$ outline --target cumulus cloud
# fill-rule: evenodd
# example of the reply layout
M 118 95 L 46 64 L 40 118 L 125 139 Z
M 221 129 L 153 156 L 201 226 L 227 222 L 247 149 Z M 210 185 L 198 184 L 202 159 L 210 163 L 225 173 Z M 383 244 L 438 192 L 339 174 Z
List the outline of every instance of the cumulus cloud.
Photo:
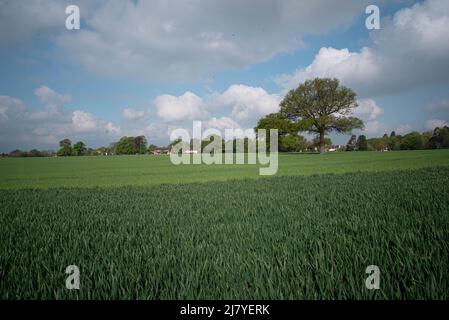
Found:
M 0 117 L 3 121 L 12 120 L 17 117 L 21 115 L 23 115 L 26 110 L 26 108 L 22 101 L 18 99 L 6 96 L 0 96 L 0 113 L 1 117 Z
M 161 95 L 155 98 L 153 102 L 157 109 L 157 114 L 162 120 L 167 121 L 192 120 L 201 120 L 206 118 L 207 114 L 204 103 L 202 98 L 198 96 L 193 93 L 189 91 L 180 96 L 166 95 Z
M 363 100 L 358 100 L 358 106 L 354 111 L 354 115 L 359 117 L 366 121 L 373 121 L 378 119 L 383 113 L 383 109 L 379 107 L 373 99 L 361 99 Z
M 222 108 L 227 108 L 231 110 L 231 116 L 238 121 L 253 122 L 262 116 L 279 111 L 279 104 L 281 100 L 280 96 L 276 94 L 270 94 L 262 88 L 243 85 L 231 85 L 227 90 L 222 93 L 218 93 L 212 94 L 210 98 L 211 102 L 211 105 L 219 106 Z
M 343 49 L 339 50 L 331 47 L 326 48 L 321 48 L 310 65 L 297 71 L 291 75 L 281 75 L 276 78 L 277 83 L 286 90 L 295 88 L 301 83 L 307 80 L 313 79 L 317 77 L 335 77 L 341 80 L 343 84 L 347 85 L 354 88 L 360 87 L 360 83 L 365 83 L 368 79 L 378 78 L 379 74 L 379 69 L 378 64 L 371 49 L 367 48 L 363 48 L 359 53 L 355 52 L 351 52 L 347 49 Z
M 58 93 L 46 86 L 42 86 L 35 90 L 35 94 L 46 107 L 46 111 L 50 114 L 52 114 L 60 112 L 64 104 L 65 104 L 71 101 L 71 96 L 66 94 L 64 95 Z
M 373 135 L 380 135 L 386 132 L 388 128 L 385 124 L 380 121 L 380 119 L 384 112 L 382 108 L 378 106 L 376 102 L 372 99 L 363 99 L 357 101 L 358 107 L 354 109 L 353 115 L 363 120 L 366 128 L 362 131 L 366 134 Z
M 97 127 L 97 123 L 94 118 L 92 114 L 82 111 L 78 110 L 74 110 L 72 114 L 71 120 L 71 124 L 74 130 L 78 132 L 87 132 L 91 131 Z
M 18 148 L 46 148 L 55 149 L 59 140 L 67 137 L 74 139 L 96 144 L 99 142 L 108 143 L 120 134 L 120 128 L 112 123 L 95 117 L 91 113 L 80 110 L 69 111 L 64 108 L 64 104 L 72 100 L 70 96 L 60 94 L 48 87 L 42 86 L 35 91 L 36 96 L 40 99 L 44 107 L 44 111 L 31 111 L 21 100 L 7 96 L 0 96 L 0 143 L 1 151 L 8 151 Z
M 191 121 L 202 121 L 204 126 L 221 130 L 233 128 L 253 128 L 260 117 L 279 111 L 279 104 L 281 97 L 276 94 L 270 94 L 262 88 L 239 84 L 229 86 L 224 92 L 214 92 L 201 97 L 189 91 L 180 96 L 165 95 L 161 95 L 155 98 L 153 102 L 156 108 L 156 113 L 160 121 L 180 126 L 191 126 Z
M 108 122 L 104 125 L 105 133 L 109 135 L 115 136 L 119 135 L 121 131 L 120 127 L 115 125 L 111 122 Z
M 347 49 L 321 48 L 310 65 L 289 75 L 282 75 L 277 78 L 277 83 L 286 90 L 296 87 L 302 81 L 316 77 L 336 77 L 342 80 L 342 83 L 353 88 L 363 97 L 391 94 L 414 89 L 421 86 L 439 83 L 447 83 L 449 79 L 449 34 L 446 29 L 449 24 L 449 2 L 444 0 L 428 0 L 411 7 L 399 10 L 390 21 L 386 20 L 381 30 L 372 31 L 372 45 L 363 48 L 358 52 L 352 52 Z

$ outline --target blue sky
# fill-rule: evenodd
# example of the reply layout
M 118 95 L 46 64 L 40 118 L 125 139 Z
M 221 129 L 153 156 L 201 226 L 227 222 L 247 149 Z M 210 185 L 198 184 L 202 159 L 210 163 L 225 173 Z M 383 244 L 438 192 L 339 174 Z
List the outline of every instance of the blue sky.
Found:
M 92 147 L 107 145 L 124 135 L 145 134 L 150 143 L 163 145 L 168 143 L 170 130 L 181 127 L 190 128 L 193 120 L 202 120 L 205 127 L 230 128 L 252 128 L 263 115 L 276 111 L 284 94 L 306 79 L 325 76 L 336 77 L 357 92 L 360 105 L 356 114 L 366 122 L 365 134 L 370 138 L 394 130 L 400 133 L 429 130 L 436 125 L 446 125 L 449 120 L 449 34 L 449 2 L 443 0 L 411 1 L 244 1 L 148 1 L 7 1 L 0 2 L 0 152 L 20 148 L 57 149 L 59 140 L 67 137 L 74 141 L 82 140 Z M 65 29 L 65 6 L 77 3 L 81 12 L 81 30 Z M 368 4 L 379 5 L 381 20 L 381 30 L 367 30 L 365 9 Z M 349 139 L 347 135 L 331 135 L 334 142 L 343 144 Z

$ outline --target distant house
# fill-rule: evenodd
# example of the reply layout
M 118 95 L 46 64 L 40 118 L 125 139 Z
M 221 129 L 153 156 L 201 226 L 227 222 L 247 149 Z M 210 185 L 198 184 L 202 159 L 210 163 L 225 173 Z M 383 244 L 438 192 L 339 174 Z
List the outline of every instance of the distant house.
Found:
M 340 145 L 328 145 L 326 146 L 325 147 L 326 152 L 333 152 L 341 150 L 344 147 Z
M 166 147 L 164 148 L 158 148 L 151 151 L 151 154 L 154 155 L 165 155 L 170 154 L 170 148 Z

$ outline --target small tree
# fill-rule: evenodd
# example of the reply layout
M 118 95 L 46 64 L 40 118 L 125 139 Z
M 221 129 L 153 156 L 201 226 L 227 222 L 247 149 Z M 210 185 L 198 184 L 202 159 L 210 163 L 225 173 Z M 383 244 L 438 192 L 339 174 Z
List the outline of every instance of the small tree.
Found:
M 357 107 L 355 92 L 350 89 L 340 85 L 338 79 L 323 79 L 317 78 L 313 80 L 309 80 L 302 84 L 296 89 L 290 91 L 280 104 L 281 108 L 280 113 L 287 118 L 299 125 L 302 130 L 317 134 L 319 137 L 321 154 L 325 152 L 325 134 L 333 131 L 340 133 L 349 133 L 354 129 L 364 129 L 363 121 L 355 117 L 349 116 L 353 108 Z
M 433 133 L 428 142 L 427 143 L 426 147 L 432 149 L 445 148 L 449 148 L 449 127 L 445 126 L 443 128 L 439 128 L 439 127 L 435 128 Z
M 85 145 L 84 142 L 80 141 L 78 141 L 73 147 L 73 154 L 77 156 L 80 156 L 85 155 L 87 150 Z
M 60 148 L 57 153 L 58 156 L 69 156 L 73 153 L 72 152 L 71 140 L 66 138 L 66 139 L 61 140 L 59 143 Z
M 138 136 L 134 138 L 133 139 L 134 153 L 137 154 L 143 154 L 146 152 L 147 146 L 147 142 L 146 137 L 142 135 L 143 136 Z
M 367 151 L 368 149 L 368 143 L 365 135 L 360 135 L 357 140 L 357 149 L 360 151 Z
M 116 153 L 120 155 L 121 154 L 133 154 L 134 152 L 134 139 L 135 138 L 131 137 L 124 136 L 117 142 L 115 147 L 116 149 Z

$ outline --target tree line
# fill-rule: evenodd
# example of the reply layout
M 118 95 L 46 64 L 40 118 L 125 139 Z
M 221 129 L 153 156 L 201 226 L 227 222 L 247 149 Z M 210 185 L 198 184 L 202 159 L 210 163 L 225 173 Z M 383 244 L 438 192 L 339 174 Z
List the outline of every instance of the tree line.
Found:
M 445 126 L 442 128 L 436 127 L 433 131 L 428 131 L 421 133 L 415 131 L 402 135 L 396 134 L 394 130 L 389 135 L 385 134 L 381 137 L 367 139 L 365 135 L 352 135 L 346 145 L 336 150 L 339 151 L 387 151 L 437 149 L 444 149 L 449 148 L 449 127 Z M 170 146 L 179 142 L 179 140 L 173 142 L 167 147 L 161 148 L 155 145 L 151 144 L 147 146 L 147 140 L 145 136 L 131 137 L 124 136 L 119 141 L 111 143 L 109 147 L 91 148 L 87 148 L 84 142 L 79 141 L 72 145 L 70 139 L 62 139 L 59 144 L 60 148 L 57 152 L 49 150 L 41 151 L 34 149 L 28 151 L 14 150 L 7 154 L 3 153 L 2 157 L 42 157 L 63 156 L 83 156 L 116 155 L 149 154 L 156 150 L 163 149 L 169 150 Z M 320 146 L 320 141 L 318 137 L 308 140 L 297 133 L 286 133 L 280 131 L 278 144 L 279 148 L 279 152 L 316 152 Z M 240 143 L 244 147 L 244 152 L 247 152 L 250 139 L 244 138 L 226 142 L 222 139 L 222 149 L 224 153 L 227 143 L 232 143 L 233 152 L 237 152 L 237 147 Z M 210 137 L 202 141 L 197 145 L 201 145 L 201 151 L 210 143 L 219 137 Z M 324 140 L 325 147 L 333 146 L 330 138 L 325 137 Z M 195 144 L 193 139 L 184 147 L 191 150 Z
M 59 149 L 56 154 L 59 156 L 73 156 L 96 155 L 119 155 L 142 154 L 149 153 L 154 146 L 151 145 L 151 149 L 147 147 L 147 140 L 145 136 L 141 135 L 142 136 L 132 137 L 123 136 L 119 141 L 111 143 L 108 147 L 102 147 L 95 149 L 87 148 L 84 142 L 80 141 L 77 142 L 72 146 L 70 139 L 64 139 L 59 142 Z
M 59 149 L 56 151 L 41 151 L 34 149 L 29 151 L 19 150 L 15 150 L 8 153 L 3 153 L 2 156 L 7 157 L 34 157 L 69 156 L 85 156 L 108 155 L 143 154 L 150 153 L 154 150 L 160 148 L 154 145 L 149 145 L 145 136 L 141 135 L 136 137 L 130 137 L 124 136 L 118 141 L 111 143 L 108 147 L 88 148 L 83 141 L 79 141 L 73 144 L 71 140 L 67 138 L 60 141 L 59 144 Z
M 442 128 L 437 127 L 432 131 L 428 131 L 421 133 L 413 131 L 404 135 L 397 135 L 394 130 L 389 135 L 385 134 L 381 137 L 366 139 L 365 135 L 360 135 L 358 138 L 353 134 L 346 145 L 346 151 L 382 151 L 386 150 L 390 151 L 409 150 L 438 149 L 449 148 L 449 126 L 445 126 Z
M 295 89 L 289 91 L 281 102 L 279 112 L 270 114 L 260 119 L 254 129 L 277 129 L 279 152 L 319 151 L 323 153 L 329 150 L 328 146 L 332 145 L 332 141 L 326 136 L 331 132 L 351 134 L 353 129 L 364 129 L 364 124 L 361 119 L 351 116 L 353 110 L 358 107 L 355 92 L 351 89 L 340 85 L 339 79 L 318 78 L 304 82 Z M 389 137 L 386 133 L 383 137 L 367 139 L 365 135 L 352 135 L 345 147 L 338 149 L 347 151 L 390 150 L 412 150 L 449 148 L 449 128 L 446 126 L 442 128 L 436 128 L 432 131 L 421 133 L 414 131 L 401 136 L 392 131 Z M 123 136 L 119 141 L 112 143 L 108 146 L 95 149 L 87 148 L 84 142 L 78 141 L 72 147 L 72 142 L 68 139 L 61 140 L 56 155 L 61 156 L 105 155 L 140 154 L 152 153 L 158 147 L 154 145 L 149 145 L 144 135 L 134 137 Z M 30 151 L 15 150 L 1 156 L 46 156 L 55 154 L 34 149 Z M 300 132 L 307 132 L 316 136 L 309 142 Z M 211 141 L 207 139 L 200 143 L 202 149 Z M 246 151 L 249 139 L 247 137 L 243 142 Z M 234 153 L 238 139 L 234 139 Z M 269 147 L 269 134 L 266 142 Z

